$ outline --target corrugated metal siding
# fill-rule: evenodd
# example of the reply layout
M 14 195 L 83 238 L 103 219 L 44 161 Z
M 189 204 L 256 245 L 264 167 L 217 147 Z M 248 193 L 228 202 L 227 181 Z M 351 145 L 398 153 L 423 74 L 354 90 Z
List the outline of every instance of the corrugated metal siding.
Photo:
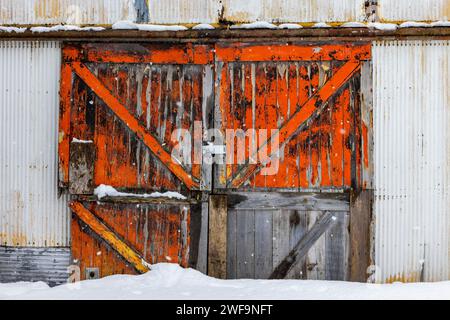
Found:
M 66 195 L 58 199 L 57 190 L 57 138 L 58 96 L 60 65 L 60 44 L 56 42 L 0 42 L 0 178 L 0 244 L 11 246 L 69 246 L 69 214 Z
M 379 16 L 382 21 L 410 21 L 408 20 L 420 21 L 445 20 L 450 19 L 450 1 L 446 0 L 413 0 L 415 1 L 407 0 L 378 0 L 379 9 L 378 10 Z
M 136 20 L 136 11 L 134 5 L 134 0 L 0 0 L 0 24 L 57 24 L 61 23 L 74 24 L 110 24 L 120 20 Z
M 67 269 L 70 263 L 70 248 L 44 248 L 22 247 L 0 247 L 0 282 L 35 281 L 43 281 L 47 283 L 51 286 L 67 282 L 68 274 Z
M 149 2 L 150 22 L 155 23 L 196 23 L 200 22 L 209 23 L 215 23 L 222 19 L 226 21 L 241 22 L 266 21 L 275 22 L 316 22 L 323 21 L 334 22 L 345 21 L 362 21 L 364 18 L 364 0 L 340 0 L 336 1 L 322 0 L 307 0 L 303 1 L 293 0 L 203 0 L 190 1 L 176 0 L 155 0 Z
M 449 221 L 450 205 L 449 201 L 450 155 L 450 94 L 449 90 L 450 58 L 448 54 L 450 47 L 450 41 L 388 41 L 374 43 L 373 54 L 374 76 L 374 126 L 375 160 L 375 249 L 374 262 L 377 270 L 375 276 L 376 282 L 407 281 L 435 281 L 448 279 L 449 275 L 448 263 L 449 255 Z
M 238 0 L 223 0 L 224 12 L 224 19 L 231 21 L 244 22 L 259 21 L 284 22 L 320 22 L 324 21 L 329 22 L 358 21 L 362 21 L 365 15 L 364 0 L 337 0 L 333 1 L 325 0 L 306 0 L 302 1 L 294 0 L 248 0 L 244 1 Z
M 151 23 L 171 24 L 186 23 L 217 23 L 221 6 L 218 0 L 193 0 L 189 1 L 181 0 L 154 0 L 149 2 L 149 17 Z

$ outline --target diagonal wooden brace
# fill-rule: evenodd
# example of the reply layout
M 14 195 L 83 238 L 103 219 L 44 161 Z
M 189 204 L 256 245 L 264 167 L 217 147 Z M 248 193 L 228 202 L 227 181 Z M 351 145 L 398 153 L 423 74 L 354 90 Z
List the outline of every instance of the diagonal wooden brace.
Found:
M 144 273 L 150 270 L 147 264 L 143 258 L 130 247 L 119 238 L 110 228 L 103 223 L 92 213 L 84 207 L 81 203 L 77 201 L 72 201 L 70 205 L 71 210 L 76 214 L 78 218 L 88 225 L 90 229 L 94 232 L 110 245 L 115 251 L 135 268 L 139 273 Z
M 267 160 L 270 161 L 270 157 L 274 155 L 276 151 L 273 150 L 269 153 L 267 149 L 270 141 L 278 136 L 280 146 L 287 142 L 293 135 L 302 130 L 316 117 L 322 112 L 326 105 L 326 102 L 359 70 L 361 65 L 359 61 L 348 61 L 323 85 L 321 89 L 316 92 L 304 105 L 293 114 L 293 116 L 282 125 L 277 132 L 261 143 L 259 149 L 248 158 L 258 159 L 259 154 L 268 155 Z M 247 158 L 246 164 L 233 178 L 228 184 L 229 187 L 238 188 L 249 179 L 251 175 L 261 169 L 262 165 L 261 160 L 256 164 L 250 164 Z
M 159 160 L 177 177 L 190 189 L 198 189 L 200 186 L 199 180 L 191 176 L 191 174 L 187 173 L 181 165 L 172 159 L 171 155 L 164 149 L 156 138 L 146 130 L 147 129 L 140 125 L 138 121 L 119 101 L 84 64 L 77 62 L 70 63 L 73 70 L 90 88 L 112 111 L 131 131 L 135 133 Z

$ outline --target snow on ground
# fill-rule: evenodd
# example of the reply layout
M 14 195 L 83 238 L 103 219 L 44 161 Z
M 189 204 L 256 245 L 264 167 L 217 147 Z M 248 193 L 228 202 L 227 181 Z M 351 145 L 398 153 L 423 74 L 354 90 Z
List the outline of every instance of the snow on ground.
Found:
M 192 27 L 193 30 L 211 30 L 215 29 L 214 26 L 213 26 L 209 24 L 201 23 L 202 24 L 198 24 Z
M 101 184 L 94 190 L 94 194 L 100 199 L 107 196 L 112 197 L 130 197 L 153 198 L 158 198 L 162 197 L 179 199 L 182 200 L 186 199 L 186 197 L 177 192 L 168 191 L 163 193 L 158 192 L 154 192 L 150 194 L 145 193 L 143 194 L 126 193 L 117 191 L 116 189 L 111 186 L 107 185 Z
M 118 300 L 131 299 L 149 299 L 153 300 L 164 299 L 184 300 L 197 299 L 219 300 L 236 299 L 240 300 L 261 299 L 268 299 L 272 300 L 283 299 L 388 299 L 450 299 L 450 282 L 403 284 L 399 283 L 389 284 L 373 284 L 331 281 L 297 280 L 221 280 L 209 277 L 193 269 L 184 269 L 176 264 L 161 263 L 152 266 L 152 270 L 145 274 L 136 276 L 126 275 L 116 275 L 97 280 L 89 280 L 71 284 L 66 284 L 52 288 L 41 282 L 34 283 L 22 282 L 7 284 L 0 284 L 0 299 L 55 299 L 59 300 L 70 299 L 114 299 Z

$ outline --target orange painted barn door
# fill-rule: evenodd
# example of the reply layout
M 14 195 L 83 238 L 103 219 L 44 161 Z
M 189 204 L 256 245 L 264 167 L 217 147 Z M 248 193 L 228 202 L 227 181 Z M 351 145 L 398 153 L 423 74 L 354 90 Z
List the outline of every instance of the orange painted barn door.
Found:
M 370 59 L 370 44 L 363 43 L 341 44 L 252 44 L 234 43 L 216 45 L 216 114 L 220 114 L 220 121 L 216 121 L 216 127 L 221 129 L 226 138 L 226 164 L 217 167 L 215 188 L 223 188 L 256 190 L 286 189 L 302 191 L 311 190 L 344 190 L 364 185 L 362 170 L 367 169 L 367 159 L 363 159 L 368 144 L 362 132 L 365 125 L 360 118 L 360 78 L 362 62 Z M 239 152 L 238 144 L 245 139 L 245 152 Z
M 158 44 L 154 45 L 126 43 L 114 44 L 86 43 L 82 44 L 68 44 L 64 46 L 61 76 L 61 97 L 59 147 L 59 182 L 61 187 L 67 188 L 74 197 L 71 207 L 73 213 L 72 226 L 72 254 L 74 262 L 81 267 L 81 276 L 88 278 L 91 270 L 96 270 L 99 276 L 121 273 L 145 272 L 150 264 L 160 262 L 172 262 L 187 266 L 189 255 L 189 229 L 191 210 L 194 200 L 191 191 L 209 190 L 211 186 L 211 169 L 202 165 L 202 140 L 201 129 L 209 127 L 209 114 L 212 109 L 213 81 L 212 57 L 209 48 L 205 46 Z M 107 197 L 99 199 L 93 195 L 94 189 L 101 185 L 108 185 L 120 191 L 136 194 L 119 197 Z M 180 193 L 176 198 L 155 194 L 150 197 L 150 193 L 167 191 Z M 186 143 L 181 148 L 179 142 L 184 139 Z

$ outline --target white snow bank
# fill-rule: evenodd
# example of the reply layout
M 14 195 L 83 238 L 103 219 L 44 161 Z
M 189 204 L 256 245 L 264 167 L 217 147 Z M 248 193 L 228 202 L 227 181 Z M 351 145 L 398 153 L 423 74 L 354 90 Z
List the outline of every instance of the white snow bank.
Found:
M 151 31 L 178 31 L 187 30 L 187 27 L 183 26 L 175 25 L 163 25 L 145 24 L 141 24 L 135 23 L 131 21 L 123 20 L 124 21 L 119 21 L 115 23 L 112 25 L 112 29 L 130 30 Z
M 438 21 L 430 23 L 431 26 L 434 27 L 450 27 L 450 21 Z
M 368 27 L 371 28 L 373 28 L 379 30 L 396 30 L 398 27 L 398 25 L 393 23 L 388 23 L 370 22 L 372 23 L 368 23 Z
M 424 22 L 408 21 L 403 23 L 398 27 L 402 28 L 419 27 L 430 27 L 431 25 L 427 23 Z
M 21 33 L 25 32 L 27 28 L 10 27 L 0 26 L 0 31 L 2 32 L 6 32 L 10 33 L 13 32 L 17 33 Z
M 201 23 L 203 24 L 199 24 L 192 27 L 193 30 L 211 30 L 215 29 L 214 26 L 210 25 L 211 24 L 207 24 Z
M 74 138 L 72 138 L 72 142 L 77 143 L 93 143 L 93 141 L 91 140 L 85 140 Z
M 283 23 L 285 24 L 280 24 L 278 27 L 278 28 L 283 29 L 299 29 L 304 28 L 301 25 L 292 23 Z
M 82 27 L 74 25 L 54 25 L 56 26 L 48 27 L 33 27 L 30 29 L 32 32 L 39 33 L 48 32 L 67 31 L 102 31 L 106 29 L 102 27 Z
M 367 25 L 363 23 L 359 22 L 346 22 L 341 25 L 341 27 L 348 28 L 367 28 Z
M 145 193 L 143 194 L 126 193 L 117 191 L 114 187 L 107 185 L 101 184 L 94 190 L 94 194 L 100 199 L 107 196 L 112 197 L 130 197 L 153 198 L 158 198 L 162 197 L 179 199 L 182 200 L 186 199 L 186 197 L 177 192 L 168 191 L 163 193 L 158 192 L 154 192 L 150 194 Z
M 271 23 L 264 21 L 257 21 L 257 22 L 241 24 L 237 25 L 233 25 L 229 28 L 234 29 L 275 29 L 278 27 L 277 26 Z
M 317 22 L 319 23 L 315 23 L 312 27 L 313 28 L 331 28 L 331 26 L 326 23 L 322 22 Z
M 117 275 L 95 280 L 89 280 L 50 288 L 42 282 L 34 283 L 26 283 L 0 284 L 0 299 L 55 299 L 59 300 L 68 299 L 113 299 L 117 300 L 132 299 L 150 299 L 154 300 L 169 299 L 207 299 L 211 300 L 228 299 L 246 300 L 251 299 L 295 299 L 299 300 L 316 299 L 357 299 L 361 300 L 374 299 L 450 299 L 450 281 L 445 282 L 404 284 L 400 283 L 388 284 L 373 284 L 333 281 L 295 280 L 221 280 L 209 277 L 193 269 L 184 269 L 176 264 L 160 263 L 152 266 L 152 270 L 145 274 L 136 276 L 128 275 Z

